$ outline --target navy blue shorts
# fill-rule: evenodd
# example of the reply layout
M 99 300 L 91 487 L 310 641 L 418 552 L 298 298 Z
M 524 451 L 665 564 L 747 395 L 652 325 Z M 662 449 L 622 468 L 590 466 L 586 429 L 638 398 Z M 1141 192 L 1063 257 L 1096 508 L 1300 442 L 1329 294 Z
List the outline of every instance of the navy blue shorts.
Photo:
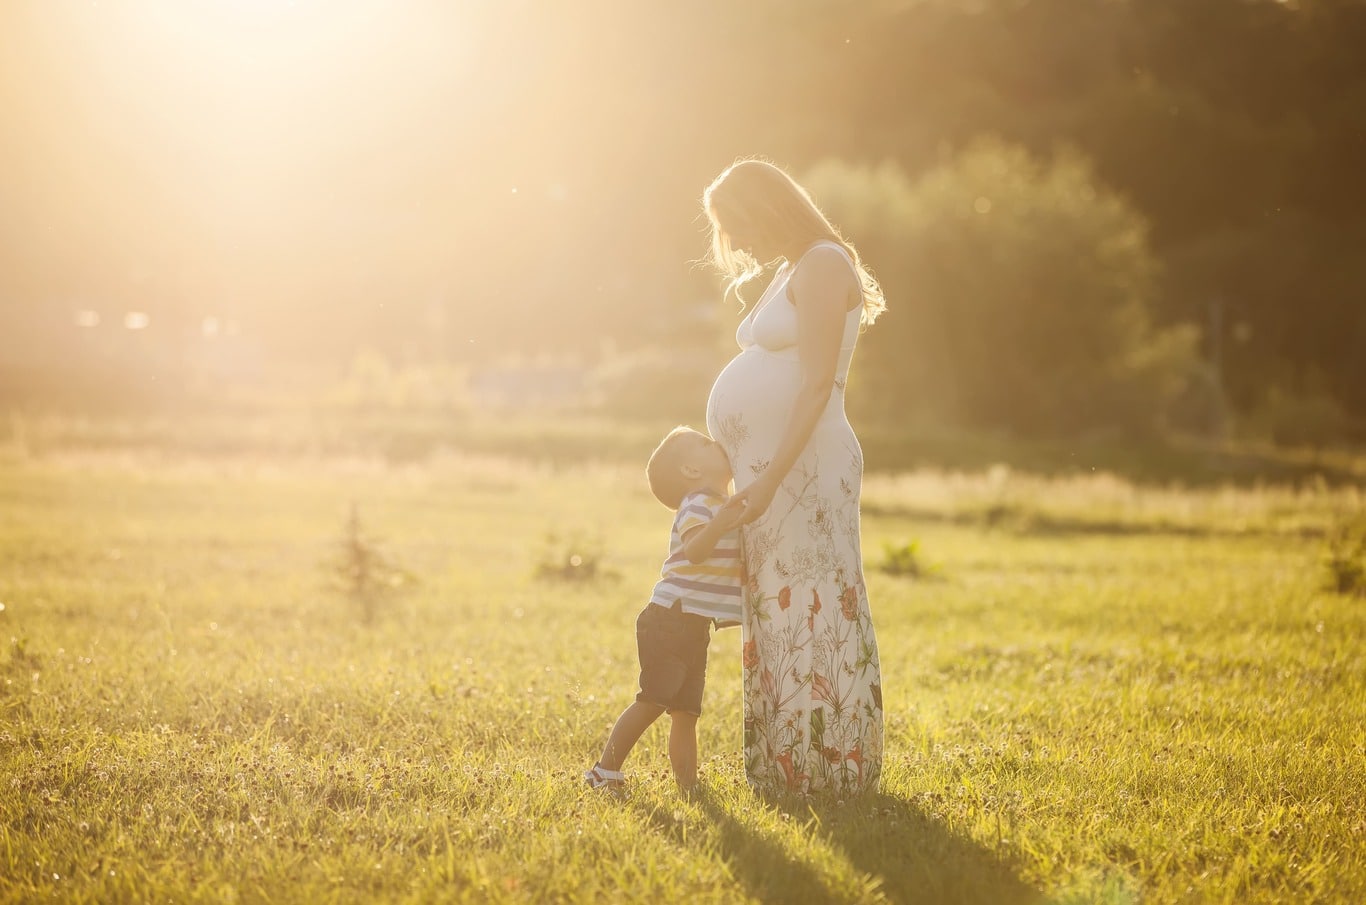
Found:
M 711 618 L 683 612 L 678 602 L 671 609 L 651 602 L 637 617 L 636 632 L 640 671 L 640 690 L 635 700 L 662 706 L 671 712 L 680 711 L 700 716 L 704 687 L 711 623 Z

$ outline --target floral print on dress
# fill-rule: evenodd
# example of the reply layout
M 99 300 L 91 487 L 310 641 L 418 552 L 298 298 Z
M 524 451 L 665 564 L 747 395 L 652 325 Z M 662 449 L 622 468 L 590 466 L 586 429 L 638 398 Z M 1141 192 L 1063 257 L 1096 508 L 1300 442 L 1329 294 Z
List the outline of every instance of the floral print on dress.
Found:
M 792 470 L 766 515 L 742 530 L 748 574 L 742 660 L 745 682 L 745 765 L 750 783 L 767 792 L 826 793 L 847 797 L 877 787 L 882 763 L 882 710 L 880 664 L 861 567 L 856 494 L 843 492 L 852 484 L 847 476 L 832 482 L 818 481 L 821 461 L 813 456 Z M 839 472 L 860 461 L 846 456 Z M 827 482 L 837 491 L 833 495 L 818 491 Z
M 732 414 L 722 420 L 718 426 L 712 430 L 713 435 L 727 450 L 738 449 L 749 440 L 749 432 L 740 414 Z

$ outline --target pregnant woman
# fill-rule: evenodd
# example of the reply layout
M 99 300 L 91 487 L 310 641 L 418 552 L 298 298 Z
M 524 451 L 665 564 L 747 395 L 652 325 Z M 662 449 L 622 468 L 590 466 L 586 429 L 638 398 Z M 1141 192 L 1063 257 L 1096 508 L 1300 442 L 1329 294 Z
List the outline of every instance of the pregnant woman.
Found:
M 843 410 L 846 380 L 857 336 L 885 307 L 881 291 L 853 248 L 826 219 L 805 191 L 782 170 L 761 160 L 743 160 L 726 169 L 706 190 L 703 201 L 711 228 L 711 260 L 730 280 L 727 295 L 774 263 L 777 271 L 736 331 L 741 351 L 718 376 L 707 404 L 709 433 L 723 444 L 732 464 L 737 495 L 747 503 L 742 532 L 746 579 L 743 636 L 745 765 L 749 783 L 763 793 L 823 793 L 842 798 L 878 788 L 883 752 L 883 715 L 879 657 L 862 571 L 859 516 L 862 452 Z

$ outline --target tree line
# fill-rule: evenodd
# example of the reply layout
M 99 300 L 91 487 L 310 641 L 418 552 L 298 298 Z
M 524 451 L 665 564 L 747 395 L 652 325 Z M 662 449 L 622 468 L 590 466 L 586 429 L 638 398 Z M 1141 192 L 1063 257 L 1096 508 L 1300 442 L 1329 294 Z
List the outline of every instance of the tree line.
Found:
M 397 360 L 476 362 L 511 353 L 580 355 L 679 339 L 679 311 L 719 295 L 716 279 L 692 264 L 705 250 L 697 199 L 707 181 L 738 155 L 765 154 L 807 180 L 887 284 L 890 306 L 855 365 L 876 411 L 915 399 L 917 411 L 961 423 L 1049 433 L 1096 429 L 1215 429 L 1256 422 L 1286 441 L 1360 437 L 1366 412 L 1366 187 L 1357 174 L 1366 149 L 1366 9 L 1360 0 L 702 0 L 685 4 L 521 3 L 411 6 L 378 44 L 334 61 L 350 95 L 320 79 L 278 78 L 248 97 L 230 72 L 218 87 L 233 103 L 233 146 L 167 141 L 198 105 L 155 120 L 155 105 L 187 102 L 168 89 L 128 117 L 109 103 L 143 99 L 174 81 L 163 77 L 116 95 L 121 71 L 67 56 L 66 21 L 39 6 L 14 19 L 1 72 L 6 105 L 34 113 L 0 122 L 0 135 L 27 152 L 0 180 L 15 206 L 1 223 L 0 326 L 35 350 L 20 328 L 74 305 L 149 310 L 152 327 L 214 318 L 239 324 L 264 361 L 335 366 L 364 345 Z M 229 193 L 175 191 L 161 180 L 170 154 L 186 187 L 229 180 Z M 426 23 L 425 44 L 394 43 Z M 65 18 L 123 15 L 84 6 Z

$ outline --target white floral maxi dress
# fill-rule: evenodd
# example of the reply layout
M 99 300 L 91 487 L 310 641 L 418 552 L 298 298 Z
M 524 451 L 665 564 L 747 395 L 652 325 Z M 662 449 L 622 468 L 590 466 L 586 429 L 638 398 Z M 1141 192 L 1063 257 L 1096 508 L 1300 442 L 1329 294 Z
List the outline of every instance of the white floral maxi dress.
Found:
M 749 784 L 764 792 L 829 793 L 843 797 L 878 788 L 883 755 L 883 713 L 879 657 L 862 570 L 859 516 L 862 452 L 844 412 L 844 388 L 859 327 L 858 307 L 846 315 L 833 395 L 804 452 L 785 479 L 766 514 L 741 530 L 746 574 L 742 636 L 744 688 L 744 757 Z M 782 438 L 800 382 L 796 312 L 785 291 L 792 267 L 781 269 L 736 332 L 741 351 L 718 376 L 708 401 L 707 422 L 711 435 L 722 443 L 733 465 L 737 491 L 761 474 Z

